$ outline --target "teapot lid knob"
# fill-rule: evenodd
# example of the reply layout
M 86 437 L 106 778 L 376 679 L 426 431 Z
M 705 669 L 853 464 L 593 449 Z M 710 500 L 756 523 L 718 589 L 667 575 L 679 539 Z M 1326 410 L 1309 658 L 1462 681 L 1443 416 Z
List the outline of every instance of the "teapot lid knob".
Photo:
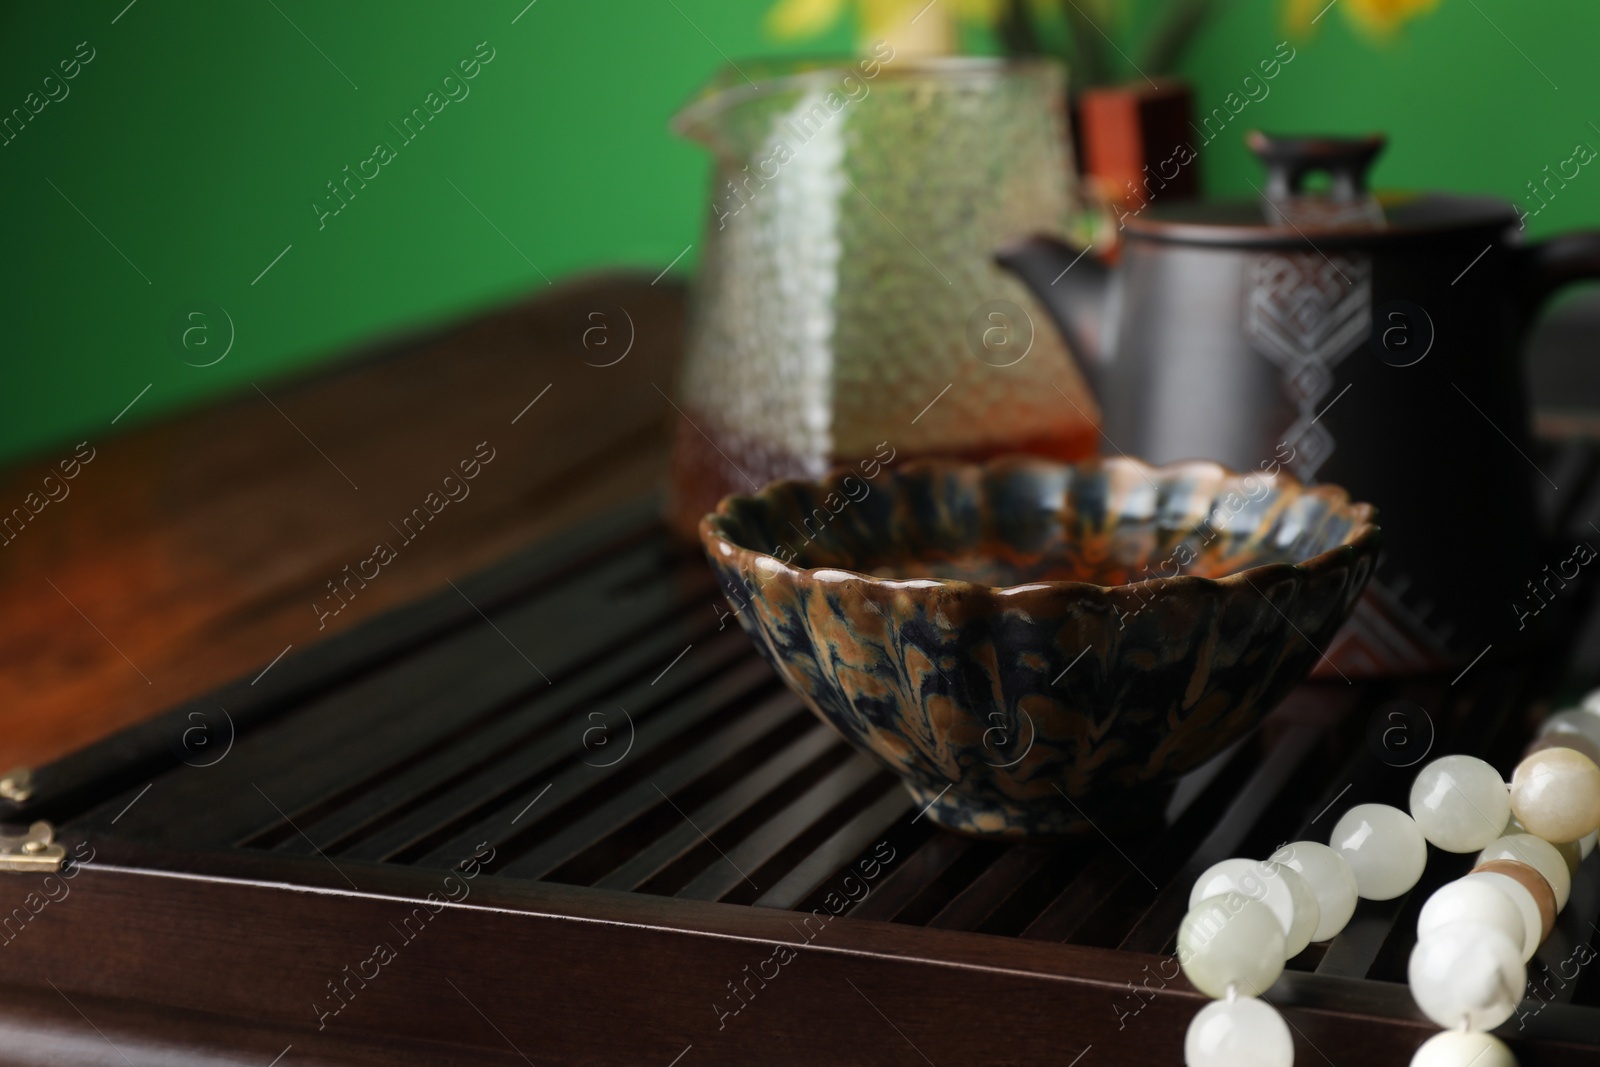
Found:
M 1266 196 L 1273 201 L 1301 195 L 1306 175 L 1319 170 L 1332 176 L 1332 185 L 1327 196 L 1334 201 L 1345 202 L 1363 200 L 1367 194 L 1367 171 L 1386 144 L 1386 137 L 1377 134 L 1361 137 L 1296 137 L 1274 136 L 1252 130 L 1247 137 L 1247 145 L 1263 163 L 1267 174 Z

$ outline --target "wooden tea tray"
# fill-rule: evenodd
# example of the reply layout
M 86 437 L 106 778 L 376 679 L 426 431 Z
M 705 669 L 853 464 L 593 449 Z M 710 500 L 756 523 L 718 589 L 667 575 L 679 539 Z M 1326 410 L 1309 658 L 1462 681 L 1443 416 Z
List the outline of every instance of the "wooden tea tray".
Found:
M 725 611 L 704 564 L 673 546 L 644 499 L 433 596 L 290 656 L 256 681 L 246 678 L 36 771 L 26 802 L 2 801 L 9 825 L 48 819 L 67 855 L 86 859 L 69 880 L 37 870 L 0 876 L 0 905 L 11 914 L 0 937 L 0 1063 L 181 1064 L 936 1064 L 1179 1064 L 1187 1022 L 1203 1004 L 1169 955 L 1193 876 L 1227 855 L 1264 856 L 1284 840 L 1324 837 L 1345 805 L 1404 799 L 1421 752 L 1479 751 L 1506 770 L 1551 696 L 1556 665 L 1486 657 L 1455 680 L 1302 686 L 1255 733 L 1181 782 L 1159 833 L 1058 845 L 1001 846 L 937 832 L 891 776 L 845 746 L 784 689 Z M 1403 980 L 1417 912 L 1430 889 L 1464 870 L 1470 859 L 1435 854 L 1418 889 L 1395 902 L 1363 902 L 1344 934 L 1299 956 L 1269 996 L 1296 1030 L 1297 1063 L 1401 1067 L 1434 1028 L 1416 1011 Z M 1503 1030 L 1524 1066 L 1593 1063 L 1600 1054 L 1600 967 L 1586 966 L 1600 913 L 1600 859 L 1591 856 L 1576 878 L 1570 903 L 1530 971 L 1541 990 Z M 1599 505 L 1596 449 L 1580 444 L 1553 454 L 1571 491 L 1547 501 L 1560 530 L 1582 529 Z M 1392 700 L 1414 700 L 1428 716 L 1394 719 Z

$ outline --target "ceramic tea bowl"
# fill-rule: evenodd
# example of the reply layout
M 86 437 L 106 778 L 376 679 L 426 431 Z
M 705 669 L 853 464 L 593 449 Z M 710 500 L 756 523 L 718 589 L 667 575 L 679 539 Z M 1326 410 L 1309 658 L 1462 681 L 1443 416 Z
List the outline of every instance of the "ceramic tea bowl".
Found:
M 1374 509 L 1333 486 L 1305 487 L 1281 473 L 1241 475 L 1202 461 L 1157 468 L 1124 458 L 1068 463 L 1009 456 L 986 464 L 917 460 L 868 480 L 842 469 L 816 482 L 778 481 L 753 496 L 729 496 L 699 526 L 702 543 L 741 624 L 783 679 L 817 715 L 901 777 L 929 818 L 958 833 L 1014 839 L 1073 835 L 1158 818 L 1171 783 L 1249 731 L 1308 672 L 1354 605 L 1374 565 L 1380 539 Z

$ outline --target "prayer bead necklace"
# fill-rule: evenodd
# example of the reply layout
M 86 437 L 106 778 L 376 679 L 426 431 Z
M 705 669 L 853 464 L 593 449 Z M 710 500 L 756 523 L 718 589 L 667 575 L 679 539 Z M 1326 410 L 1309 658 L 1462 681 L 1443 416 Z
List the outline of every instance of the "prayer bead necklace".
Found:
M 1453 754 L 1430 762 L 1416 777 L 1409 795 L 1410 814 L 1384 804 L 1358 804 L 1338 819 L 1327 845 L 1305 840 L 1286 845 L 1266 860 L 1229 859 L 1213 865 L 1196 880 L 1176 941 L 1180 965 L 1193 987 L 1215 999 L 1193 1019 L 1184 1042 L 1187 1067 L 1293 1067 L 1293 1045 L 1285 1020 L 1261 998 L 1284 970 L 1285 963 L 1308 945 L 1337 936 L 1355 912 L 1357 899 L 1390 900 L 1411 891 L 1425 871 L 1428 844 L 1450 853 L 1479 853 L 1472 872 L 1435 890 L 1421 910 L 1407 978 L 1419 1009 L 1446 1030 L 1422 1044 L 1411 1067 L 1516 1067 L 1509 1048 L 1489 1033 L 1515 1012 L 1526 984 L 1525 964 L 1548 935 L 1570 892 L 1573 873 L 1594 847 L 1600 830 L 1600 690 L 1578 707 L 1549 717 L 1507 784 L 1490 764 L 1474 757 Z

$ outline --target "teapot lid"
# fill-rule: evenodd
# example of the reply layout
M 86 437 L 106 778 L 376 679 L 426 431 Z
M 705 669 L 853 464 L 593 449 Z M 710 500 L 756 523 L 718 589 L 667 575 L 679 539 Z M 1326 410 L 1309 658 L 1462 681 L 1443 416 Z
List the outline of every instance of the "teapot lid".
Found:
M 1259 246 L 1310 243 L 1344 245 L 1449 234 L 1466 230 L 1501 229 L 1519 221 L 1512 205 L 1496 198 L 1389 191 L 1374 194 L 1367 188 L 1367 171 L 1386 143 L 1382 135 L 1351 138 L 1270 136 L 1254 130 L 1246 140 L 1267 171 L 1257 199 L 1248 201 L 1193 201 L 1166 205 L 1159 203 L 1159 188 L 1151 187 L 1153 203 L 1149 208 L 1122 218 L 1130 235 L 1184 243 Z M 1306 177 L 1320 171 L 1331 179 L 1326 190 L 1307 190 Z

